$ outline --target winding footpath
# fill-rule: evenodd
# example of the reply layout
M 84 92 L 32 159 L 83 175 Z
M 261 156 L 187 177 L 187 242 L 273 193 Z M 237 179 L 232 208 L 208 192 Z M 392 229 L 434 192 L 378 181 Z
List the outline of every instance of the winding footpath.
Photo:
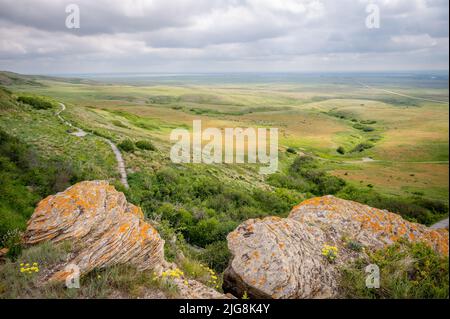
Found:
M 128 189 L 129 187 L 126 170 L 124 160 L 121 153 L 116 144 L 115 144 L 110 140 L 103 137 L 99 137 L 109 144 L 115 156 L 118 165 L 118 169 L 120 176 L 120 180 L 124 187 Z M 74 126 L 69 122 L 62 117 L 61 114 L 66 108 L 66 107 L 63 103 L 59 103 L 61 108 L 55 115 L 66 125 L 76 130 L 76 132 L 70 134 L 80 137 L 83 137 L 89 134 L 80 128 Z

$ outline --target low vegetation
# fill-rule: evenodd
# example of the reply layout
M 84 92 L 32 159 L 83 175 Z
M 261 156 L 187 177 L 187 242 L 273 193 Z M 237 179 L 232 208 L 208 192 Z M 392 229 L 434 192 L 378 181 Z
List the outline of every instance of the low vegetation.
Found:
M 49 100 L 42 97 L 32 96 L 19 96 L 17 99 L 18 102 L 24 103 L 32 106 L 33 108 L 38 109 L 50 109 L 54 107 L 53 103 L 49 101 Z
M 381 126 L 387 119 L 361 120 L 357 108 L 348 111 L 335 109 L 328 115 L 308 109 L 308 104 L 298 107 L 299 99 L 287 98 L 283 90 L 265 95 L 249 90 L 231 91 L 227 100 L 221 101 L 220 91 L 208 90 L 217 93 L 217 98 L 200 98 L 182 95 L 193 89 L 183 88 L 152 88 L 156 95 L 148 96 L 149 89 L 115 88 L 121 92 L 101 92 L 92 87 L 89 95 L 79 93 L 80 87 L 35 88 L 32 94 L 20 93 L 18 100 L 10 90 L 0 89 L 0 111 L 10 115 L 7 120 L 0 119 L 0 245 L 11 248 L 9 257 L 0 267 L 0 297 L 40 297 L 103 297 L 118 292 L 127 296 L 141 296 L 155 288 L 164 290 L 166 295 L 176 296 L 176 289 L 162 282 L 150 280 L 152 273 L 140 274 L 133 268 L 121 267 L 96 271 L 83 278 L 85 288 L 76 293 L 54 286 L 40 290 L 33 278 L 39 278 L 39 273 L 20 278 L 20 261 L 37 262 L 42 272 L 49 263 L 38 254 L 56 256 L 46 248 L 36 247 L 37 255 L 27 257 L 30 252 L 19 245 L 19 236 L 38 201 L 48 195 L 56 193 L 79 181 L 89 179 L 117 179 L 116 163 L 109 147 L 98 136 L 108 137 L 116 142 L 123 153 L 129 174 L 130 190 L 117 187 L 124 191 L 129 201 L 141 207 L 165 240 L 166 260 L 177 262 L 184 273 L 206 283 L 211 279 L 211 274 L 205 267 L 215 272 L 216 284 L 220 285 L 220 275 L 228 264 L 230 256 L 225 237 L 244 220 L 269 216 L 287 216 L 292 207 L 305 199 L 316 196 L 333 195 L 397 213 L 409 220 L 430 225 L 448 215 L 448 198 L 432 199 L 417 191 L 408 195 L 404 192 L 393 195 L 383 191 L 383 186 L 363 178 L 360 185 L 351 184 L 345 177 L 341 178 L 331 175 L 329 167 L 315 157 L 323 154 L 333 160 L 351 159 L 379 151 L 383 154 L 399 153 L 399 159 L 410 154 L 408 148 L 403 155 L 397 144 L 387 151 L 378 142 L 386 136 Z M 263 179 L 255 178 L 247 168 L 223 166 L 218 170 L 188 165 L 175 165 L 164 159 L 162 138 L 171 127 L 190 127 L 182 119 L 199 115 L 229 124 L 227 117 L 243 115 L 241 124 L 281 127 L 286 133 L 281 148 L 287 152 L 280 152 L 280 171 Z M 68 139 L 65 126 L 55 133 L 55 127 L 61 123 L 56 119 L 34 127 L 28 125 L 37 119 L 53 117 L 52 100 L 40 97 L 45 93 L 66 100 L 74 105 L 101 105 L 88 109 L 69 106 L 65 116 L 87 131 L 95 133 L 83 139 Z M 386 263 L 396 261 L 406 250 L 408 256 L 420 256 L 419 251 L 434 265 L 440 265 L 428 250 L 401 245 L 385 252 Z M 346 295 L 368 297 L 357 287 L 362 264 L 348 270 Z M 426 291 L 410 290 L 397 294 L 394 284 L 388 283 L 389 290 L 370 296 L 381 298 L 400 295 L 419 296 Z M 320 140 L 315 137 L 314 127 L 326 119 L 331 131 L 320 132 Z M 434 285 L 439 289 L 430 288 L 430 294 L 442 297 L 444 287 L 437 285 L 437 280 L 427 284 L 422 277 L 419 283 Z M 328 98 L 315 97 L 311 101 L 327 108 Z M 89 154 L 80 146 L 88 143 L 101 160 L 94 159 L 96 154 Z M 437 266 L 433 266 L 429 273 L 436 278 L 442 278 Z M 137 106 L 129 101 L 134 94 L 143 103 Z M 443 187 L 439 181 L 432 181 L 426 188 Z M 3 273 L 18 281 L 17 286 L 3 278 Z M 53 144 L 43 139 L 54 141 L 56 134 L 66 137 Z M 121 101 L 127 108 L 121 107 L 107 101 Z M 23 129 L 20 125 L 26 115 L 28 120 Z M 349 244 L 355 251 L 360 248 L 357 243 Z M 167 120 L 174 116 L 173 122 L 157 119 L 159 115 Z M 383 271 L 390 273 L 395 270 L 385 266 Z M 315 156 L 300 156 L 300 150 L 307 153 Z M 382 257 L 374 254 L 370 256 L 375 261 Z M 409 136 L 401 126 L 397 131 Z M 397 122 L 391 122 L 391 128 L 397 127 Z M 418 263 L 414 268 L 426 267 Z M 300 126 L 297 118 L 304 120 Z M 304 132 L 310 134 L 303 140 Z M 397 111 L 395 104 L 390 110 Z M 311 131 L 296 131 L 304 128 Z M 438 120 L 443 117 L 435 113 Z M 407 173 L 419 173 L 415 170 Z
M 19 229 L 23 229 L 27 220 L 31 215 L 38 200 L 48 195 L 63 190 L 69 186 L 83 179 L 83 175 L 70 163 L 56 158 L 49 160 L 44 159 L 39 156 L 34 149 L 0 129 L 0 179 L 2 182 L 0 184 L 0 238 L 10 230 Z
M 122 150 L 126 152 L 131 152 L 135 151 L 135 145 L 132 140 L 128 139 L 126 139 L 124 140 L 118 144 L 118 147 Z
M 449 262 L 448 257 L 443 257 L 426 245 L 421 243 L 415 243 L 399 242 L 384 249 L 369 253 L 368 260 L 364 259 L 358 260 L 351 265 L 342 269 L 340 284 L 342 291 L 342 297 L 346 298 L 381 299 L 423 299 L 436 298 L 449 299 Z M 366 288 L 366 274 L 365 267 L 370 264 L 377 265 L 380 269 L 380 288 Z
M 156 147 L 149 141 L 144 140 L 140 140 L 135 143 L 135 146 L 140 149 L 145 150 L 155 151 L 156 149 Z
M 64 282 L 45 282 L 44 277 L 47 272 L 58 264 L 65 261 L 71 248 L 68 242 L 56 245 L 47 242 L 24 250 L 14 261 L 8 260 L 0 264 L 0 299 L 6 298 L 10 299 L 31 298 L 126 298 L 176 298 L 178 292 L 176 288 L 153 274 L 153 270 L 139 271 L 131 266 L 121 265 L 95 270 L 80 278 L 80 289 L 67 289 Z M 27 264 L 33 267 L 33 271 L 21 271 Z

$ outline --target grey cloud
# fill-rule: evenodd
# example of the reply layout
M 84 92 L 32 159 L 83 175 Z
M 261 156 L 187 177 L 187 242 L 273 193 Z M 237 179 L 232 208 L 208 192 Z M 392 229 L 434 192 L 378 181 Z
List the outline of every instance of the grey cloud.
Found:
M 236 0 L 116 0 L 112 1 L 36 0 L 0 0 L 0 69 L 8 69 L 33 72 L 75 72 L 83 70 L 96 72 L 136 70 L 140 71 L 165 70 L 176 67 L 193 71 L 204 71 L 213 69 L 240 70 L 251 68 L 258 70 L 277 68 L 281 71 L 321 68 L 325 65 L 332 70 L 358 65 L 363 69 L 397 66 L 411 69 L 418 68 L 448 68 L 448 0 Z M 65 6 L 70 3 L 78 3 L 81 11 L 81 30 L 65 29 L 64 22 L 66 17 Z M 365 25 L 366 6 L 370 1 L 379 4 L 381 12 L 381 29 L 367 29 Z

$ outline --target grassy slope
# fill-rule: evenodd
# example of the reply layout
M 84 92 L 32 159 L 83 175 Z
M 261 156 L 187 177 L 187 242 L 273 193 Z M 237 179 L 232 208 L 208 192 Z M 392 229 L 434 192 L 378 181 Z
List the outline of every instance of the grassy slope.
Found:
M 441 118 L 449 111 L 441 106 L 427 105 L 413 109 L 372 101 L 355 96 L 336 100 L 350 88 L 328 89 L 326 93 L 314 87 L 273 86 L 205 87 L 178 87 L 172 86 L 142 87 L 64 83 L 44 80 L 45 86 L 12 86 L 14 90 L 46 95 L 65 103 L 68 108 L 64 116 L 77 125 L 101 135 L 106 135 L 117 142 L 129 138 L 133 140 L 149 140 L 157 147 L 156 151 L 140 150 L 124 154 L 130 176 L 131 190 L 126 194 L 129 200 L 142 206 L 149 218 L 164 218 L 158 229 L 165 239 L 171 239 L 177 234 L 177 242 L 166 245 L 168 259 L 175 258 L 178 249 L 195 259 L 201 259 L 220 272 L 229 258 L 222 238 L 243 219 L 275 214 L 283 216 L 287 214 L 291 206 L 306 197 L 321 194 L 302 173 L 295 175 L 289 168 L 297 156 L 284 152 L 290 145 L 327 160 L 315 162 L 319 171 L 324 168 L 344 177 L 365 191 L 373 191 L 365 186 L 371 182 L 379 193 L 398 195 L 420 191 L 430 197 L 448 200 L 448 184 L 444 183 L 442 176 L 448 176 L 448 164 L 391 163 L 398 158 L 376 154 L 392 154 L 385 150 L 394 147 L 404 161 L 410 161 L 408 155 L 403 155 L 409 144 L 400 141 L 406 147 L 383 145 L 390 137 L 390 132 L 413 118 L 420 119 L 427 123 L 420 127 L 418 140 L 405 133 L 401 133 L 410 139 L 410 144 L 416 146 L 421 137 L 429 141 L 437 141 L 437 148 L 426 148 L 427 160 L 449 160 L 444 147 L 449 124 Z M 281 129 L 280 154 L 281 185 L 268 181 L 257 173 L 257 168 L 250 165 L 216 165 L 207 167 L 200 165 L 172 165 L 168 157 L 169 148 L 168 135 L 171 129 L 177 127 L 190 127 L 192 120 L 202 118 L 205 125 L 222 127 L 273 126 Z M 82 171 L 83 178 L 108 178 L 117 180 L 114 158 L 108 146 L 95 135 L 81 139 L 66 133 L 67 129 L 54 115 L 55 110 L 37 110 L 17 103 L 8 94 L 1 99 L 10 107 L 1 111 L 0 128 L 32 146 L 45 159 L 60 158 L 70 160 Z M 338 145 L 343 145 L 348 149 L 369 138 L 374 134 L 383 136 L 372 149 L 359 154 L 338 155 L 335 150 Z M 376 120 L 375 132 L 366 133 L 353 128 L 352 120 Z M 388 202 L 363 193 L 358 198 L 389 207 L 404 206 L 404 203 Z M 352 163 L 363 156 L 372 156 L 386 161 L 373 163 Z M 334 187 L 335 181 L 325 177 L 321 187 Z M 285 185 L 284 176 L 293 176 L 294 188 Z M 329 110 L 348 113 L 348 118 L 335 117 Z M 378 117 L 369 117 L 363 110 L 368 106 Z M 192 249 L 189 244 L 200 245 L 206 249 Z M 384 111 L 390 115 L 381 118 Z M 393 180 L 383 179 L 387 174 Z M 428 118 L 438 124 L 428 123 Z M 437 166 L 443 169 L 437 173 Z
M 79 120 L 89 126 L 103 129 L 113 133 L 114 137 L 148 138 L 156 140 L 162 150 L 167 153 L 169 131 L 176 127 L 190 127 L 193 119 L 202 119 L 204 126 L 225 127 L 248 126 L 278 127 L 280 131 L 280 147 L 283 151 L 290 146 L 341 164 L 324 162 L 324 167 L 352 182 L 375 185 L 380 192 L 395 196 L 421 192 L 431 197 L 448 201 L 448 114 L 448 106 L 429 102 L 419 102 L 353 85 L 336 85 L 278 84 L 274 85 L 256 84 L 235 85 L 145 86 L 74 84 L 49 81 L 43 81 L 46 87 L 32 87 L 31 91 L 51 96 L 74 106 L 68 110 L 74 121 Z M 409 94 L 416 94 L 442 99 L 446 92 L 438 89 L 425 90 L 399 86 L 398 91 Z M 355 124 L 364 121 L 377 121 L 371 125 L 373 132 L 365 132 L 355 128 Z M 372 143 L 374 147 L 363 152 L 350 152 L 360 143 Z M 375 163 L 350 163 L 365 157 L 371 157 L 381 162 Z M 344 156 L 335 151 L 339 145 L 347 151 Z M 111 123 L 121 121 L 126 128 Z M 338 118 L 335 114 L 343 114 L 346 118 Z M 88 110 L 80 106 L 89 106 Z

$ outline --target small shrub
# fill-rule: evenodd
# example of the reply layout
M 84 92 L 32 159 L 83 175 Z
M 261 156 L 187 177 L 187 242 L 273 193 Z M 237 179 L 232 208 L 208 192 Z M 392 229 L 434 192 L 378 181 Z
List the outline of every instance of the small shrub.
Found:
M 360 243 L 356 241 L 351 240 L 347 242 L 347 248 L 356 252 L 361 252 L 363 249 L 363 245 Z
M 53 104 L 45 99 L 40 97 L 28 96 L 18 96 L 17 101 L 27 104 L 31 106 L 36 109 L 51 109 L 53 106 Z
M 369 126 L 365 126 L 363 129 L 364 132 L 372 132 L 376 130 L 374 128 Z
M 330 263 L 334 263 L 336 259 L 338 256 L 338 249 L 336 246 L 332 246 L 325 244 L 322 249 L 322 254 Z
M 296 154 L 297 154 L 297 152 L 294 148 L 290 147 L 286 150 L 287 153 Z
M 344 148 L 345 147 L 340 146 L 336 149 L 337 153 L 338 153 L 342 155 L 344 155 L 346 152 Z
M 133 142 L 129 139 L 125 139 L 119 144 L 118 145 L 119 148 L 126 152 L 134 152 L 135 150 L 135 146 Z
M 0 241 L 0 247 L 4 247 L 8 248 L 8 251 L 7 256 L 13 260 L 14 260 L 22 253 L 21 232 L 17 229 L 13 229 L 8 231 L 2 237 Z
M 114 120 L 113 119 L 112 124 L 118 127 L 124 128 L 128 128 L 124 123 L 118 120 Z
M 369 260 L 359 259 L 352 264 L 341 269 L 341 275 L 340 284 L 342 297 L 346 298 L 397 299 L 428 299 L 432 298 L 449 299 L 449 265 L 448 256 L 442 256 L 440 255 L 424 243 L 417 243 L 399 242 L 388 247 L 369 254 Z M 368 289 L 365 284 L 367 274 L 364 268 L 369 264 L 376 264 L 380 269 L 380 289 Z
M 360 153 L 366 150 L 374 147 L 374 145 L 370 143 L 360 143 L 353 148 L 351 152 L 354 153 L 360 152 L 358 153 Z
M 365 125 L 364 125 L 360 123 L 357 123 L 353 125 L 353 128 L 364 131 L 365 132 L 371 132 L 376 130 L 372 127 Z
M 377 123 L 377 121 L 373 120 L 363 120 L 362 119 L 361 124 L 372 125 Z
M 226 241 L 219 241 L 206 246 L 204 250 L 200 253 L 199 258 L 202 262 L 206 263 L 207 265 L 215 270 L 220 273 L 224 271 L 228 265 L 231 254 L 228 248 Z
M 135 143 L 136 147 L 140 149 L 145 150 L 155 151 L 156 149 L 156 148 L 150 141 L 140 140 Z

